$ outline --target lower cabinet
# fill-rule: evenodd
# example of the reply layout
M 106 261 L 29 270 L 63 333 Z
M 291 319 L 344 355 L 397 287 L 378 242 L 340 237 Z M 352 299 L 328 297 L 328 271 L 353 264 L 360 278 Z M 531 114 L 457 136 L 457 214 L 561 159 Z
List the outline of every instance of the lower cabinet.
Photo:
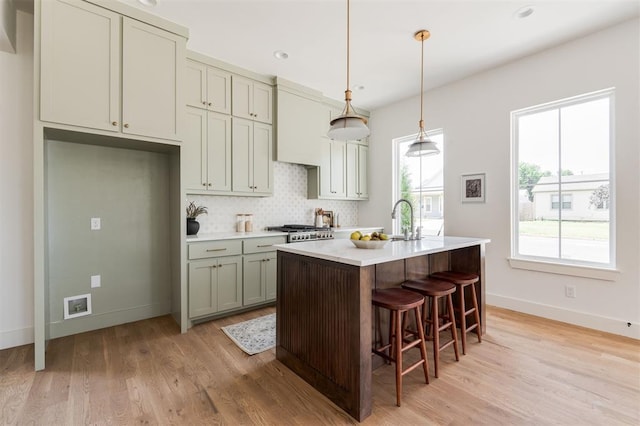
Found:
M 212 258 L 205 260 L 194 261 L 189 263 L 189 317 L 198 317 L 242 307 L 242 256 L 226 256 L 226 257 Z
M 277 263 L 277 252 L 273 249 L 274 244 L 286 243 L 286 236 L 263 237 L 196 242 L 188 244 L 188 281 L 189 315 L 191 319 L 229 313 L 249 307 L 275 301 L 276 297 Z
M 246 306 L 276 299 L 276 277 L 277 252 L 267 252 L 263 253 L 245 255 L 243 261 L 244 276 L 243 299 L 244 306 Z

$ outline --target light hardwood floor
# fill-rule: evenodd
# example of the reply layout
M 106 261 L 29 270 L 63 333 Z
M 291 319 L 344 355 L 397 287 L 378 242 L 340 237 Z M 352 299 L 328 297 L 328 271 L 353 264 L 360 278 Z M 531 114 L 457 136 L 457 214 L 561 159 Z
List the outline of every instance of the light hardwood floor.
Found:
M 182 336 L 171 317 L 162 317 L 62 338 L 50 342 L 47 353 L 47 370 L 33 373 L 33 350 L 31 345 L 0 351 L 0 424 L 78 425 L 83 424 L 257 424 L 280 425 L 353 424 L 357 423 L 276 360 L 274 350 L 248 357 L 226 337 L 219 327 L 273 312 L 274 307 L 259 310 L 198 325 Z M 393 366 L 384 366 L 374 371 L 373 386 L 374 401 L 373 414 L 362 424 L 417 425 L 439 424 L 540 425 L 640 425 L 640 342 L 501 309 L 488 307 L 487 333 L 481 344 L 470 334 L 468 353 L 457 364 L 450 353 L 442 353 L 440 378 L 425 386 L 419 369 L 405 376 L 402 408 L 395 407 L 395 380 Z

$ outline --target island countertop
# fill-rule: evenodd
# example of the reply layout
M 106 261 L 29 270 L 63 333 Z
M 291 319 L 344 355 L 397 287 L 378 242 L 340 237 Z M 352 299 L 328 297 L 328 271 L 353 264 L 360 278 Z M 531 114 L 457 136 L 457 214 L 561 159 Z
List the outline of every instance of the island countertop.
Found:
M 382 249 L 362 249 L 355 247 L 349 239 L 324 240 L 275 245 L 278 250 L 291 253 L 357 266 L 368 266 L 403 259 L 463 248 L 490 242 L 490 239 L 469 237 L 439 236 L 426 236 L 419 240 L 401 241 L 389 241 Z

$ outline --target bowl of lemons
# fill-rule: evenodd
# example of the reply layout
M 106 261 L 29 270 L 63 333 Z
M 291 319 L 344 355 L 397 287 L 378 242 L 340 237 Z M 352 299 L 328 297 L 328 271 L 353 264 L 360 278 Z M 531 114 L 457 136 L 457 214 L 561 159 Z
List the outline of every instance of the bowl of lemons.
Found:
M 387 234 L 383 233 L 374 232 L 369 235 L 365 235 L 358 231 L 354 231 L 350 236 L 350 240 L 357 248 L 364 249 L 381 249 L 389 242 L 389 238 Z

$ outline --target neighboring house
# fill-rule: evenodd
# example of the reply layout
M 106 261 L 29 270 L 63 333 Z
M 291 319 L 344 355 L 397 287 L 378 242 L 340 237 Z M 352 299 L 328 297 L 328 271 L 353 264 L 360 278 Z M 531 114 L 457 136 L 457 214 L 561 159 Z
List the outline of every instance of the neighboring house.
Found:
M 443 191 L 443 171 L 441 169 L 436 171 L 433 175 L 422 181 L 422 188 L 412 188 L 412 194 L 415 199 L 419 199 L 421 194 L 422 198 L 421 202 L 423 209 L 423 218 L 432 219 L 443 219 L 443 213 L 444 202 Z
M 596 189 L 603 185 L 609 185 L 609 173 L 562 176 L 559 185 L 558 176 L 546 176 L 541 178 L 533 189 L 534 201 L 534 216 L 536 220 L 557 220 L 561 211 L 563 220 L 588 221 L 609 221 L 609 208 L 608 201 L 597 206 L 592 204 L 591 199 L 592 195 Z

